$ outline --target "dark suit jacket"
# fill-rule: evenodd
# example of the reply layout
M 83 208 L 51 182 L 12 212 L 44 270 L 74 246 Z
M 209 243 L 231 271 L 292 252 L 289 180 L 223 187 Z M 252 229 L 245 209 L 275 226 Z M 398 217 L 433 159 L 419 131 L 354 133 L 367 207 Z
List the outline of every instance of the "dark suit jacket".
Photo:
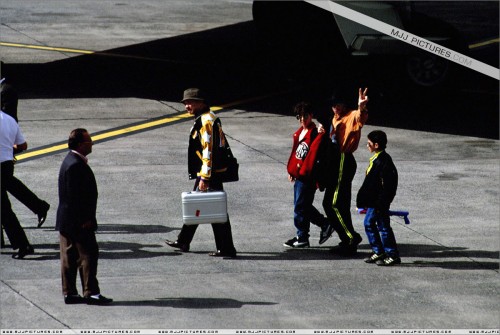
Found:
M 70 151 L 64 160 L 60 168 L 58 184 L 59 192 L 59 206 L 57 211 L 56 228 L 59 232 L 67 234 L 71 236 L 78 236 L 82 231 L 82 224 L 90 220 L 93 225 L 93 230 L 97 230 L 96 210 L 98 194 L 95 177 L 91 169 L 81 157 Z

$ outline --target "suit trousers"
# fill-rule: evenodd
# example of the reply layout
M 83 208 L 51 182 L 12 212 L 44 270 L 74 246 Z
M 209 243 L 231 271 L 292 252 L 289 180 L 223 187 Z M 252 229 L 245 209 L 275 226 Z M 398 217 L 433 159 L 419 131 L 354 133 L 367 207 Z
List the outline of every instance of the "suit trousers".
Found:
M 23 229 L 17 217 L 13 211 L 11 205 L 7 192 L 7 190 L 13 181 L 14 167 L 14 163 L 11 161 L 6 161 L 1 163 L 1 195 L 0 193 L 1 201 L 1 224 L 5 230 L 5 231 L 13 249 L 24 248 L 28 246 L 29 242 Z
M 237 252 L 234 246 L 233 241 L 229 215 L 226 223 L 220 223 L 212 224 L 212 228 L 214 233 L 215 241 L 217 250 L 223 253 L 233 254 Z M 180 243 L 189 245 L 191 242 L 198 227 L 198 225 L 183 225 L 180 233 L 179 233 L 177 241 Z M 217 190 L 223 190 L 223 186 L 221 182 L 213 181 L 210 184 L 210 189 Z M 198 190 L 199 179 L 197 179 L 193 190 Z
M 82 286 L 83 297 L 88 297 L 91 295 L 95 295 L 100 293 L 97 277 L 97 271 L 99 251 L 94 231 L 86 231 L 78 234 L 77 238 L 60 232 L 60 254 L 61 264 L 62 286 L 63 295 L 77 295 L 78 291 L 76 286 L 77 272 L 79 272 Z

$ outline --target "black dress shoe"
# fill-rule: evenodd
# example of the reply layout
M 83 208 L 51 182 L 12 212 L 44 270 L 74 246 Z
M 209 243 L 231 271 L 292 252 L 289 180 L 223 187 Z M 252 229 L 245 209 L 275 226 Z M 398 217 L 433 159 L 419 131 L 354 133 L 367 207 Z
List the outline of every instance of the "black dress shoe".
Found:
M 38 216 L 38 226 L 36 227 L 40 228 L 42 226 L 46 219 L 48 210 L 49 210 L 50 206 L 51 205 L 44 201 L 43 202 L 43 209 L 37 214 Z
M 64 300 L 65 304 L 81 304 L 86 303 L 86 300 L 84 298 L 77 294 L 78 295 L 68 295 L 64 297 Z
M 180 243 L 177 241 L 166 240 L 165 243 L 171 247 L 180 249 L 180 250 L 184 252 L 188 252 L 190 248 L 189 244 L 184 244 Z
M 209 253 L 209 256 L 214 257 L 219 257 L 232 258 L 236 258 L 236 252 L 224 252 L 217 250 L 219 251 Z
M 19 248 L 19 251 L 11 256 L 13 257 L 11 258 L 18 259 L 23 259 L 26 255 L 33 254 L 34 252 L 34 248 L 30 245 L 28 244 L 27 246 Z
M 87 304 L 90 305 L 105 305 L 110 304 L 113 300 L 114 299 L 104 297 L 104 296 L 100 294 L 96 296 L 89 296 L 84 298 Z

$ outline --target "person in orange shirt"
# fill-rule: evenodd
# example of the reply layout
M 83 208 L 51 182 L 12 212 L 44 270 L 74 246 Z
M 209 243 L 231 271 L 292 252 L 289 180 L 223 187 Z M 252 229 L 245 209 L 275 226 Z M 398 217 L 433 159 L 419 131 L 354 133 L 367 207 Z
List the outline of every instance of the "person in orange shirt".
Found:
M 361 136 L 361 130 L 368 118 L 367 101 L 368 103 L 367 88 L 363 90 L 359 88 L 358 107 L 355 111 L 348 108 L 348 98 L 338 93 L 333 96 L 331 103 L 332 114 L 328 120 L 322 122 L 317 131 L 328 134 L 328 145 L 326 151 L 326 169 L 321 183 L 325 190 L 323 202 L 323 208 L 334 229 L 338 234 L 341 241 L 337 247 L 333 248 L 332 252 L 344 256 L 352 256 L 356 254 L 358 245 L 362 240 L 361 235 L 354 230 L 350 213 L 352 181 L 356 171 L 357 165 L 353 154 L 358 147 Z

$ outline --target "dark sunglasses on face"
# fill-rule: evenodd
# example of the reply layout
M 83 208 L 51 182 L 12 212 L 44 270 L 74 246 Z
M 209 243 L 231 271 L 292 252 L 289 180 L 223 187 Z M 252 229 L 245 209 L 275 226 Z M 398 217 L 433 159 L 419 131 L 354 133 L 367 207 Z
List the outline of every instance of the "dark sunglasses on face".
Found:
M 309 118 L 310 115 L 308 114 L 304 114 L 306 115 L 296 115 L 296 119 L 298 120 L 302 119 L 306 119 Z

